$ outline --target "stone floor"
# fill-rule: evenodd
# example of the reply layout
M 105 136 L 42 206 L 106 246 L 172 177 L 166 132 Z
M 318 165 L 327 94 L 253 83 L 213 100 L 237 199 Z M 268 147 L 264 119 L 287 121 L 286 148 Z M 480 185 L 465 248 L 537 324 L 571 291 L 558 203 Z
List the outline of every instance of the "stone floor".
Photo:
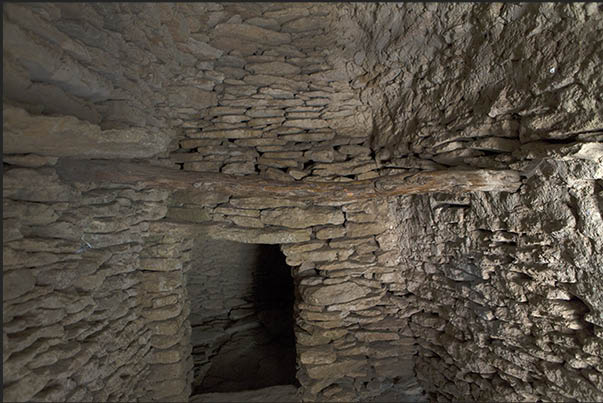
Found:
M 284 335 L 289 337 L 274 337 L 263 325 L 242 334 L 236 335 L 231 340 L 218 354 L 214 359 L 211 367 L 199 389 L 208 392 L 244 391 L 268 387 L 273 385 L 292 384 L 296 383 L 295 376 L 296 369 L 295 364 L 295 347 L 294 340 L 289 340 L 294 335 Z
M 222 403 L 251 402 L 263 402 L 267 403 L 272 402 L 298 402 L 297 391 L 297 387 L 290 385 L 279 385 L 260 389 L 239 392 L 223 393 L 209 393 L 192 396 L 189 401 L 193 403 L 209 402 Z
M 290 385 L 279 385 L 260 389 L 226 393 L 210 393 L 195 395 L 190 398 L 190 403 L 226 403 L 249 402 L 278 403 L 298 402 L 297 387 Z M 395 385 L 380 395 L 364 401 L 378 403 L 407 402 L 411 403 L 428 401 L 422 389 L 414 379 L 407 382 L 401 382 Z

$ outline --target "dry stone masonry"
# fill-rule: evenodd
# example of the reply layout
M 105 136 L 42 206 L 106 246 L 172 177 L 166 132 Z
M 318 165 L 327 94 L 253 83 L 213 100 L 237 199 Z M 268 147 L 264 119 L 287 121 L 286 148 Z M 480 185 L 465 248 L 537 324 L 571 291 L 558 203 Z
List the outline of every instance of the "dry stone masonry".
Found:
M 595 3 L 555 4 L 227 3 L 12 3 L 3 5 L 3 383 L 5 401 L 457 401 L 603 401 L 603 117 L 601 93 L 602 5 Z M 204 393 L 208 387 L 233 387 L 218 359 L 236 356 L 253 333 L 286 329 L 295 333 L 295 384 L 250 384 L 234 393 Z M 258 243 L 279 248 L 291 277 L 292 312 L 254 311 L 253 283 L 270 284 L 265 275 L 253 275 L 250 262 L 257 258 Z M 248 347 L 253 354 L 268 345 Z

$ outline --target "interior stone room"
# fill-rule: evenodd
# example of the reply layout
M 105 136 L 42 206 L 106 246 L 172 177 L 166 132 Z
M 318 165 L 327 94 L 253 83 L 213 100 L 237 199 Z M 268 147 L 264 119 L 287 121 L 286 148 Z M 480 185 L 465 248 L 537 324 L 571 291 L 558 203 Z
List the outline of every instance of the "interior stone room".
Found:
M 3 399 L 8 402 L 290 402 L 603 401 L 603 5 L 599 3 L 16 3 L 4 2 L 3 17 Z

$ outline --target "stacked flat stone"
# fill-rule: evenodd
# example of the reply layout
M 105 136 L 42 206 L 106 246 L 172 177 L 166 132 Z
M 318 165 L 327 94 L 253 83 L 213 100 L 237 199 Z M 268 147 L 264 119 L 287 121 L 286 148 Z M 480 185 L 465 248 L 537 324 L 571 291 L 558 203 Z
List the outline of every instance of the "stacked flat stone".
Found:
M 150 222 L 164 217 L 167 192 L 117 186 L 113 189 L 70 186 L 59 182 L 52 166 L 57 158 L 30 155 L 12 160 L 4 175 L 4 298 L 4 394 L 8 401 L 28 401 L 136 400 L 147 396 L 145 380 L 151 368 L 147 362 L 153 334 L 143 302 L 144 298 L 139 267 Z
M 368 116 L 356 93 L 349 85 L 346 74 L 338 71 L 326 45 L 331 42 L 328 13 L 323 7 L 296 5 L 288 8 L 260 7 L 250 11 L 236 24 L 227 22 L 218 24 L 195 35 L 210 38 L 203 50 L 211 49 L 211 61 L 207 54 L 202 54 L 207 61 L 200 64 L 196 77 L 204 77 L 200 81 L 208 83 L 208 97 L 215 103 L 182 124 L 186 138 L 179 140 L 179 149 L 170 154 L 170 161 L 185 170 L 205 172 L 220 172 L 237 175 L 262 175 L 279 180 L 351 180 L 371 177 L 378 166 L 371 161 L 370 150 L 366 145 Z M 198 79 L 189 78 L 187 82 L 196 83 Z M 229 5 L 225 5 L 225 10 L 234 12 Z
M 589 252 L 602 249 L 601 212 L 592 206 L 603 196 L 596 184 L 603 172 L 600 164 L 552 161 L 543 163 L 520 193 L 509 196 L 478 193 L 461 197 L 443 194 L 401 198 L 398 207 L 399 226 L 406 286 L 402 288 L 418 312 L 410 317 L 410 328 L 416 336 L 420 347 L 416 367 L 417 375 L 434 399 L 517 400 L 576 400 L 597 401 L 603 399 L 603 363 L 600 276 L 595 274 L 601 266 L 601 254 Z M 581 280 L 589 277 L 590 287 L 583 287 Z
M 304 400 L 355 400 L 377 396 L 392 386 L 395 379 L 413 379 L 413 357 L 416 352 L 414 336 L 405 319 L 415 311 L 404 295 L 396 296 L 391 292 L 401 290 L 391 283 L 397 280 L 403 281 L 398 272 L 399 257 L 398 236 L 388 227 L 390 208 L 386 200 L 378 200 L 350 203 L 340 206 L 316 206 L 290 200 L 255 197 L 238 199 L 216 194 L 191 195 L 182 193 L 173 195 L 167 216 L 176 222 L 199 222 L 210 237 L 246 243 L 280 243 L 288 265 L 292 266 L 297 292 L 300 297 L 295 306 L 297 350 L 298 356 L 298 380 L 302 383 Z M 211 351 L 209 343 L 204 351 Z

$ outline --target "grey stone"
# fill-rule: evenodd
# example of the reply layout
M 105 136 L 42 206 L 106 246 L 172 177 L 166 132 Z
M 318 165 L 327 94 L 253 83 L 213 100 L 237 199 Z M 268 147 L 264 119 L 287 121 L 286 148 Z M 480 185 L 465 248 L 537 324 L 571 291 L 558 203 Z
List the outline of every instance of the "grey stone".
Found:
M 271 125 L 277 126 L 284 122 L 286 118 L 279 117 L 273 118 L 275 117 L 271 118 L 258 118 L 252 119 L 247 123 L 249 127 L 263 127 Z
M 313 208 L 309 209 L 293 208 L 284 208 L 275 210 L 265 210 L 261 212 L 261 220 L 264 224 L 271 225 L 277 225 L 292 228 L 307 228 L 315 225 L 334 224 L 342 224 L 345 220 L 342 212 L 335 209 L 323 208 Z
M 99 126 L 83 121 L 71 116 L 56 117 L 42 116 L 34 116 L 20 108 L 9 106 L 4 106 L 4 124 L 3 145 L 5 153 L 32 153 L 57 157 L 110 158 L 145 158 L 166 151 L 171 138 L 166 132 L 150 129 L 133 128 L 127 129 L 102 130 Z
M 204 131 L 200 133 L 201 137 L 206 138 L 223 138 L 234 139 L 253 138 L 262 136 L 262 131 L 255 129 L 234 129 L 230 130 L 220 130 Z
M 278 75 L 273 75 L 256 74 L 247 76 L 243 79 L 246 83 L 262 87 L 272 87 L 292 90 L 296 92 L 307 90 L 308 86 L 308 83 L 302 80 L 297 80 L 290 78 L 281 77 Z M 303 101 L 292 104 L 282 101 L 274 104 L 274 108 L 283 108 L 295 106 L 299 108 L 303 103 Z M 258 107 L 258 105 L 251 103 L 250 107 Z
M 296 75 L 300 72 L 300 68 L 294 65 L 282 62 L 270 62 L 268 63 L 256 63 L 247 65 L 246 69 L 257 75 L 264 75 L 287 76 L 291 76 Z
M 285 112 L 281 109 L 257 109 L 252 107 L 252 108 L 247 110 L 245 113 L 249 116 L 253 118 L 264 118 L 277 117 L 281 117 L 285 115 Z
M 303 364 L 312 364 L 316 365 L 323 364 L 330 364 L 335 362 L 337 357 L 336 353 L 331 346 L 323 346 L 309 349 L 305 349 L 300 352 L 300 362 Z
M 58 160 L 58 157 L 44 156 L 33 154 L 27 154 L 25 155 L 5 155 L 3 158 L 3 162 L 8 164 L 15 165 L 32 168 L 36 168 L 46 166 L 54 166 Z
M 284 207 L 306 207 L 304 202 L 281 198 L 252 197 L 247 198 L 234 198 L 230 200 L 230 204 L 235 207 L 243 209 L 270 209 Z
M 170 207 L 167 212 L 166 218 L 173 220 L 183 221 L 190 222 L 203 222 L 210 221 L 210 215 L 206 208 L 188 207 Z
M 258 164 L 261 164 L 267 166 L 279 168 L 297 168 L 301 165 L 300 161 L 294 160 L 277 159 L 273 159 L 262 156 L 258 160 Z
M 188 38 L 186 44 L 191 53 L 204 59 L 218 59 L 223 55 L 223 51 L 218 49 L 214 48 L 206 43 L 197 41 L 192 38 Z
M 19 239 L 24 238 L 20 231 L 20 222 L 16 219 L 3 219 L 3 242 L 8 242 Z
M 200 205 L 206 207 L 213 207 L 221 203 L 228 202 L 230 196 L 227 194 L 215 192 L 191 192 L 183 190 L 184 191 L 177 191 L 172 194 L 171 199 L 172 202 L 190 204 L 195 204 Z
M 253 217 L 233 216 L 229 218 L 235 225 L 243 227 L 260 228 L 264 227 L 263 223 L 261 222 L 259 218 Z
M 301 7 L 286 7 L 281 9 L 272 11 L 266 11 L 263 15 L 267 18 L 271 18 L 276 20 L 281 24 L 285 23 L 292 20 L 309 15 L 308 9 Z
M 288 32 L 297 33 L 315 30 L 319 30 L 326 27 L 327 22 L 326 18 L 322 17 L 304 17 L 285 23 L 282 28 L 284 32 Z
M 182 269 L 182 261 L 178 259 L 162 258 L 140 258 L 140 266 L 141 270 L 152 271 L 160 271 L 164 272 L 169 271 L 177 271 Z
M 277 402 L 292 403 L 300 401 L 297 395 L 297 387 L 290 385 L 281 385 L 277 386 L 273 386 L 250 391 L 223 393 L 209 393 L 190 396 L 190 402 L 199 403 L 209 402 L 222 403 L 226 403 L 238 401 L 245 402 Z
M 305 242 L 310 240 L 311 230 L 307 229 L 292 230 L 288 229 L 279 229 L 275 228 L 267 229 L 245 228 L 222 225 L 212 225 L 208 230 L 210 235 L 214 238 L 246 243 L 256 243 L 275 244 Z
M 332 378 L 337 379 L 354 374 L 358 373 L 358 370 L 362 368 L 367 364 L 362 360 L 353 360 L 349 359 L 347 360 L 342 360 L 331 364 L 316 366 L 311 366 L 307 367 L 308 376 L 314 379 L 319 379 Z
M 305 133 L 293 134 L 286 134 L 278 137 L 285 140 L 290 141 L 304 142 L 323 141 L 330 140 L 335 137 L 335 132 L 329 130 L 324 131 L 313 131 Z
M 147 320 L 152 321 L 160 321 L 170 319 L 176 317 L 180 315 L 182 311 L 182 306 L 178 304 L 176 304 L 166 307 L 162 307 L 143 311 L 142 314 Z
M 364 237 L 370 235 L 378 235 L 388 230 L 388 225 L 384 223 L 357 223 L 349 222 L 345 224 L 347 235 L 348 236 L 353 238 L 358 237 Z
M 345 236 L 346 230 L 344 226 L 334 226 L 321 228 L 316 232 L 317 239 L 328 239 L 339 238 Z
M 268 159 L 298 159 L 302 157 L 303 156 L 303 152 L 290 151 L 285 151 L 281 152 L 265 152 L 262 156 Z
M 251 18 L 245 21 L 245 23 L 252 25 L 254 25 L 271 30 L 272 31 L 278 31 L 280 27 L 280 25 L 276 20 L 267 18 L 255 17 L 256 18 Z
M 226 174 L 241 175 L 253 174 L 256 172 L 256 168 L 254 162 L 250 161 L 248 162 L 243 162 L 226 164 L 221 168 L 221 172 Z
M 287 127 L 296 127 L 306 129 L 317 129 L 329 127 L 329 122 L 325 120 L 319 119 L 289 119 L 282 124 Z
M 77 191 L 73 188 L 60 182 L 54 169 L 50 168 L 31 169 L 27 168 L 15 168 L 4 172 L 3 181 L 3 196 L 10 199 L 35 202 L 56 202 L 67 201 L 75 199 L 78 195 Z M 28 186 L 23 186 L 24 182 Z
M 189 107 L 193 105 L 197 108 L 206 108 L 218 105 L 217 104 L 217 100 L 216 93 L 212 91 L 208 91 L 190 86 L 188 87 L 170 87 L 168 94 L 168 102 L 174 107 Z
M 219 172 L 223 165 L 223 161 L 196 161 L 194 162 L 185 162 L 183 165 L 183 170 L 189 171 L 206 172 Z
M 262 28 L 257 26 L 245 24 L 219 24 L 214 28 L 214 36 L 233 37 L 240 41 L 242 40 L 247 41 L 256 42 L 268 45 L 278 45 L 288 43 L 291 41 L 291 36 L 286 33 L 281 33 Z M 267 14 L 266 18 L 270 18 Z
M 303 290 L 302 291 L 302 298 L 308 303 L 316 305 L 329 305 L 352 301 L 364 297 L 369 294 L 370 289 L 353 283 L 341 283 L 341 284 L 319 287 L 309 287 Z
M 33 289 L 35 285 L 35 280 L 30 270 L 13 270 L 8 272 L 3 272 L 3 301 L 11 300 L 27 293 Z
M 373 342 L 382 341 L 397 340 L 401 337 L 397 333 L 389 332 L 364 332 L 360 331 L 353 334 L 357 339 L 364 342 Z

